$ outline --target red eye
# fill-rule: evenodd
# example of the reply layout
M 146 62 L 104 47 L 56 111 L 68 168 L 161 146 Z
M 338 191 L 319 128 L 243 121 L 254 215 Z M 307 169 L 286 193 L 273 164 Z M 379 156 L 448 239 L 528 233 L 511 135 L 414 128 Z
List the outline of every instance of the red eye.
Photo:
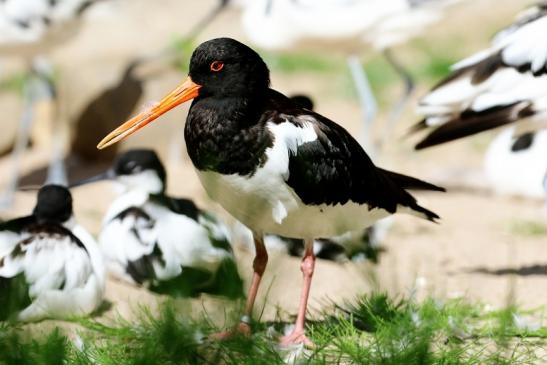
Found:
M 210 66 L 210 70 L 214 72 L 217 72 L 223 69 L 224 65 L 224 63 L 220 61 L 213 61 Z

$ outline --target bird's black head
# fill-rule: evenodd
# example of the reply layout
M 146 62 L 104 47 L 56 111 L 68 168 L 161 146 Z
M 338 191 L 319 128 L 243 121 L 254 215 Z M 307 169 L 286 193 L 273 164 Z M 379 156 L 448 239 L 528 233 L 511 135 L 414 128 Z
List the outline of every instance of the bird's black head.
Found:
M 113 171 L 116 177 L 121 182 L 133 186 L 141 187 L 153 193 L 157 193 L 164 192 L 166 184 L 166 171 L 162 163 L 157 155 L 153 150 L 145 149 L 133 149 L 121 154 L 116 160 L 113 167 Z
M 257 53 L 245 45 L 235 40 L 228 38 L 218 38 L 204 42 L 196 48 L 191 57 L 189 75 L 187 79 L 150 108 L 143 111 L 124 123 L 109 134 L 96 146 L 101 149 L 111 145 L 123 139 L 141 129 L 168 111 L 185 102 L 197 98 L 215 97 L 219 99 L 228 98 L 261 98 L 269 91 L 269 71 L 265 63 Z
M 203 43 L 196 48 L 191 56 L 189 75 L 194 83 L 200 85 L 199 97 L 214 96 L 218 97 L 233 96 L 245 96 L 265 93 L 269 86 L 269 70 L 260 56 L 249 47 L 231 38 L 216 38 Z
M 57 185 L 45 185 L 38 191 L 37 202 L 32 213 L 37 219 L 39 223 L 53 222 L 58 223 L 63 223 L 70 219 L 72 215 L 72 197 L 70 191 L 65 187 Z

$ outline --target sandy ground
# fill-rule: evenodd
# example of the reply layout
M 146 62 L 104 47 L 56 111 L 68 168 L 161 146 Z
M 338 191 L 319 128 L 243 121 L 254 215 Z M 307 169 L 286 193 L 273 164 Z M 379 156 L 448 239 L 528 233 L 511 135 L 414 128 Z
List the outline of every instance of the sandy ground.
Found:
M 418 194 L 422 203 L 442 216 L 441 224 L 436 225 L 407 216 L 397 216 L 384 244 L 387 251 L 376 266 L 365 263 L 337 264 L 320 260 L 316 267 L 311 302 L 314 309 L 320 309 L 330 300 L 342 301 L 378 288 L 399 295 L 434 295 L 441 298 L 464 297 L 500 307 L 511 301 L 530 309 L 547 303 L 547 237 L 514 228 L 527 222 L 546 223 L 542 202 L 493 195 L 482 189 L 460 189 L 463 179 L 453 179 L 454 171 L 480 171 L 484 148 L 493 133 L 421 153 L 414 153 L 410 142 L 394 138 L 381 159 L 382 165 L 438 183 L 447 183 L 455 189 L 446 194 Z M 94 10 L 78 36 L 52 53 L 52 59 L 61 72 L 60 83 L 64 118 L 68 120 L 78 113 L 89 98 L 118 79 L 120 70 L 133 57 L 161 49 L 175 34 L 184 32 L 213 1 L 194 1 L 164 0 L 161 7 L 152 7 L 153 2 L 144 0 L 127 0 Z M 187 107 L 181 107 L 127 142 L 123 148 L 138 146 L 156 147 L 169 165 L 169 192 L 174 195 L 194 197 L 200 205 L 216 211 L 229 220 L 226 214 L 205 196 L 182 145 L 182 128 Z M 458 8 L 446 24 L 429 30 L 426 36 L 436 38 L 456 34 L 463 48 L 475 49 L 485 42 L 496 27 L 509 21 L 513 13 L 527 1 L 481 1 L 476 4 L 481 17 L 472 17 L 467 8 Z M 360 110 L 355 100 L 328 93 L 329 79 L 320 75 L 288 75 L 273 74 L 273 87 L 286 93 L 305 92 L 315 97 L 318 111 L 345 125 L 355 136 L 360 134 Z M 298 259 L 272 255 L 259 301 L 265 304 L 264 319 L 272 319 L 278 311 L 295 313 L 301 283 Z M 76 217 L 95 234 L 99 231 L 101 218 L 113 196 L 107 183 L 78 189 L 74 193 Z M 114 304 L 108 313 L 120 312 L 128 315 L 137 303 L 155 304 L 157 299 L 153 295 L 115 282 L 108 282 L 107 299 Z M 174 70 L 168 70 L 147 82 L 142 103 L 158 99 L 184 76 Z M 0 107 L 9 118 L 3 118 L 4 131 L 0 143 L 8 143 L 14 132 L 21 105 L 13 94 L 1 93 Z M 237 14 L 231 10 L 200 37 L 204 39 L 219 35 L 241 36 Z M 6 218 L 28 213 L 34 204 L 34 194 L 18 192 L 14 208 L 1 215 Z M 47 154 L 42 150 L 29 151 L 21 165 L 24 172 L 43 165 Z M 241 272 L 246 279 L 250 279 L 252 254 L 238 247 L 236 252 Z M 214 298 L 201 298 L 190 303 L 197 313 L 202 310 L 202 299 L 210 313 L 223 304 Z M 397 129 L 398 135 L 417 118 L 409 111 Z M 4 158 L 0 162 L 0 172 L 7 178 L 10 161 Z M 12 59 L 5 61 L 5 70 L 17 70 L 21 64 Z M 422 93 L 428 85 L 420 85 Z M 2 186 L 8 180 L 2 177 Z M 262 296 L 268 290 L 267 300 Z M 483 186 L 478 178 L 476 185 Z

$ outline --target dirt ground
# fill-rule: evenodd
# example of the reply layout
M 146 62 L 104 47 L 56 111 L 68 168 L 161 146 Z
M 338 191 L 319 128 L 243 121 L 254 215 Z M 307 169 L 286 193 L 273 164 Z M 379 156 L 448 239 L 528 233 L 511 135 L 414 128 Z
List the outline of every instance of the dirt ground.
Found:
M 417 117 L 408 109 L 379 164 L 452 188 L 445 194 L 417 194 L 424 205 L 438 213 L 443 218 L 438 226 L 406 215 L 397 216 L 384 244 L 386 250 L 379 264 L 318 262 L 312 290 L 311 305 L 318 310 L 330 300 L 340 301 L 377 288 L 401 295 L 433 295 L 440 298 L 464 297 L 500 307 L 512 301 L 526 308 L 533 308 L 547 304 L 547 236 L 524 228 L 532 222 L 545 226 L 547 217 L 542 202 L 494 195 L 485 190 L 480 178 L 483 149 L 494 133 L 419 153 L 413 152 L 411 142 L 397 138 Z M 92 12 L 77 36 L 52 52 L 51 59 L 59 70 L 63 117 L 68 120 L 78 113 L 89 98 L 117 80 L 121 69 L 133 57 L 160 50 L 178 33 L 183 34 L 213 1 L 162 0 L 160 7 L 150 0 L 128 0 L 102 6 Z M 129 139 L 124 148 L 139 146 L 156 147 L 169 165 L 169 194 L 192 197 L 202 206 L 218 212 L 229 220 L 228 216 L 205 196 L 183 147 L 182 128 L 187 106 L 167 115 L 161 122 Z M 426 37 L 438 38 L 454 33 L 465 42 L 460 46 L 471 51 L 485 43 L 493 29 L 510 21 L 516 10 L 522 8 L 528 1 L 488 1 L 484 0 L 456 8 L 450 19 L 426 32 Z M 327 93 L 329 77 L 313 74 L 291 75 L 273 74 L 272 81 L 275 88 L 286 93 L 305 92 L 315 97 L 318 111 L 343 125 L 356 136 L 361 132 L 360 110 L 355 100 Z M 301 282 L 298 259 L 273 254 L 264 281 L 262 296 L 269 289 L 263 318 L 272 319 L 279 310 L 295 314 Z M 107 183 L 74 190 L 76 217 L 95 234 L 99 230 L 101 218 L 113 196 Z M 110 281 L 106 298 L 115 304 L 111 311 L 126 313 L 138 302 L 155 303 L 154 297 L 147 293 Z M 174 70 L 168 70 L 147 81 L 141 104 L 156 100 L 185 76 Z M 0 94 L 0 107 L 6 117 L 1 124 L 6 127 L 0 142 L 7 144 L 14 134 L 21 105 L 16 94 L 4 92 Z M 236 11 L 232 10 L 221 16 L 199 39 L 225 35 L 244 39 Z M 28 213 L 33 206 L 34 196 L 30 193 L 18 193 L 14 208 L 0 215 L 4 219 Z M 47 153 L 34 149 L 27 154 L 21 166 L 25 172 L 44 165 Z M 236 252 L 241 272 L 246 279 L 250 279 L 252 255 L 239 247 Z M 3 61 L 3 75 L 21 68 L 21 62 L 13 58 Z M 10 161 L 4 157 L 0 162 L 3 186 L 9 173 Z M 207 309 L 220 305 L 216 299 L 205 298 Z M 200 311 L 202 302 L 200 298 L 192 304 Z M 481 17 L 473 17 L 469 9 L 480 13 Z M 420 85 L 419 96 L 429 85 Z

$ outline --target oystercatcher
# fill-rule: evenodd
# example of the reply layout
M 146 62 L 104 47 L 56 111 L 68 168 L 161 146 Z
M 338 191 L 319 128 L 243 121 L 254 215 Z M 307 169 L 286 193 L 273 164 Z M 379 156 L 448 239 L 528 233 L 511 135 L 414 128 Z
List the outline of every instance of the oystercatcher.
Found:
M 67 318 L 91 313 L 101 304 L 104 290 L 104 271 L 101 254 L 93 237 L 82 227 L 75 222 L 72 210 L 72 198 L 70 193 L 65 187 L 54 185 L 46 185 L 40 189 L 32 215 L 5 222 L 0 225 L 0 320 L 15 319 L 23 321 L 34 321 L 46 318 Z
M 256 250 L 253 266 L 254 271 L 244 315 L 238 329 L 244 332 L 250 332 L 249 322 L 258 287 L 267 262 L 267 255 L 262 236 L 267 233 L 305 239 L 305 251 L 301 267 L 304 281 L 294 333 L 280 339 L 282 344 L 310 343 L 304 332 L 305 315 L 315 260 L 312 247 L 314 237 L 330 237 L 349 231 L 361 230 L 379 220 L 397 212 L 406 212 L 431 221 L 440 217 L 420 205 L 405 189 L 415 187 L 433 190 L 443 189 L 417 179 L 376 167 L 354 138 L 342 127 L 322 115 L 299 107 L 284 95 L 270 88 L 269 70 L 259 55 L 246 45 L 229 38 L 217 38 L 200 44 L 192 54 L 188 79 L 159 102 L 120 126 L 99 143 L 98 148 L 104 148 L 128 136 L 183 102 L 193 99 L 185 127 L 187 151 L 208 194 L 253 232 Z
M 514 124 L 495 139 L 489 148 L 485 162 L 486 173 L 494 188 L 501 192 L 529 196 L 543 196 L 542 180 L 547 168 L 547 154 L 541 143 L 545 134 L 547 111 L 547 43 L 543 36 L 547 30 L 547 3 L 541 3 L 522 13 L 513 24 L 502 30 L 496 35 L 489 47 L 455 64 L 452 73 L 433 88 L 420 102 L 418 112 L 424 115 L 424 119 L 412 127 L 411 132 L 429 130 L 428 134 L 416 145 L 416 149 L 424 149 L 485 131 Z
M 145 149 L 135 149 L 126 152 L 117 157 L 111 169 L 101 174 L 72 185 L 76 186 L 107 179 L 117 182 L 123 189 L 110 206 L 103 220 L 103 226 L 98 240 L 109 270 L 115 277 L 136 285 L 142 285 L 155 292 L 177 296 L 194 296 L 200 293 L 209 293 L 235 298 L 243 295 L 242 284 L 233 257 L 227 228 L 212 215 L 199 209 L 192 200 L 172 198 L 166 194 L 166 171 L 161 161 L 154 151 Z
M 328 238 L 316 239 L 313 246 L 314 254 L 317 258 L 338 262 L 371 260 L 374 264 L 378 262 L 379 254 L 383 251 L 381 244 L 390 226 L 389 220 L 385 219 L 367 228 L 363 231 L 348 232 L 340 236 Z M 271 234 L 264 235 L 264 242 L 266 249 L 270 252 L 275 251 L 284 253 L 291 256 L 302 257 L 304 250 L 304 241 L 301 239 L 290 238 Z M 252 232 L 238 221 L 233 228 L 233 241 L 241 244 L 247 249 L 254 250 L 254 244 Z M 314 102 L 308 95 L 300 94 L 290 96 L 291 101 L 299 107 L 303 109 L 314 110 Z

